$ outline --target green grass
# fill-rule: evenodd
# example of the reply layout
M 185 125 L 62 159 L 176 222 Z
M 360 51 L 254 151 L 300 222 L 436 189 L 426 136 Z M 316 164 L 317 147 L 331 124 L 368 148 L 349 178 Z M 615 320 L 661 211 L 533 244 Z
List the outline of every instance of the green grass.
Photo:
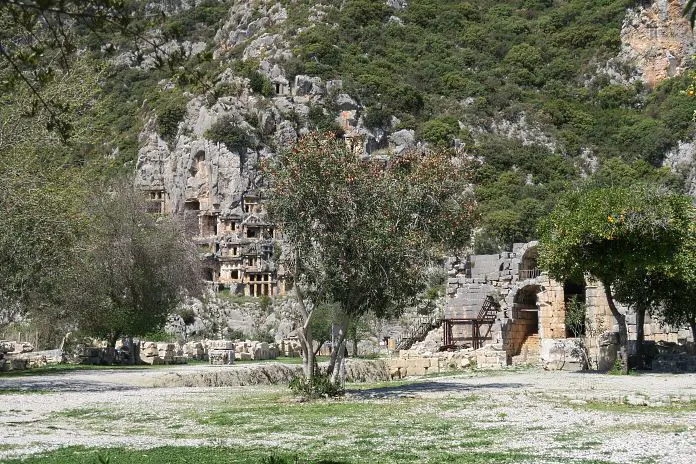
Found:
M 675 412 L 691 412 L 696 411 L 696 399 L 688 402 L 677 402 L 669 405 L 657 406 L 645 406 L 614 402 L 609 402 L 591 401 L 584 405 L 572 405 L 576 409 L 587 409 L 595 411 L 610 412 L 637 414 L 652 414 L 660 412 L 672 413 Z
M 413 462 L 448 462 L 464 464 L 525 463 L 558 462 L 558 458 L 553 456 L 542 456 L 519 453 L 462 451 L 442 451 L 424 458 L 418 451 L 418 445 L 410 449 L 406 444 L 406 449 L 378 452 L 380 460 L 374 460 L 375 456 L 354 454 L 343 457 L 337 457 L 333 454 L 315 450 L 296 453 L 280 450 L 236 446 L 229 448 L 220 446 L 184 447 L 167 446 L 145 450 L 134 450 L 118 448 L 97 450 L 78 447 L 65 448 L 22 460 L 8 460 L 5 464 L 63 464 L 68 462 L 72 464 L 94 464 L 103 463 L 116 464 L 127 463 L 150 464 L 186 464 L 190 463 L 205 464 L 236 463 L 283 464 L 300 463 L 333 464 L 371 462 L 390 463 Z M 564 459 L 569 462 L 587 464 L 603 462 L 599 461 Z M 453 443 L 452 449 L 457 449 L 457 444 Z

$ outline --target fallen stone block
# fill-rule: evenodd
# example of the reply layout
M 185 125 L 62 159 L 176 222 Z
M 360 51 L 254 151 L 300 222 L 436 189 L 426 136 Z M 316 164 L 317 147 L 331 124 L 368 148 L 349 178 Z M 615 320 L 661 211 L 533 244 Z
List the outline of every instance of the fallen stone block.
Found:
M 209 363 L 212 365 L 230 365 L 234 363 L 235 358 L 235 354 L 234 350 L 221 350 L 215 349 L 209 351 L 208 355 L 209 359 Z
M 212 340 L 209 344 L 209 350 L 235 350 L 235 344 L 233 341 L 225 340 Z

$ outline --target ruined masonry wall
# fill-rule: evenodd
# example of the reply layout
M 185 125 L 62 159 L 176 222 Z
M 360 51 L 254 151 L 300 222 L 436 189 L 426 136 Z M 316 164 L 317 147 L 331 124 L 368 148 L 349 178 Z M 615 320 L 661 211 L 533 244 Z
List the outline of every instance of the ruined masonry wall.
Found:
M 534 263 L 530 269 L 525 269 L 535 262 L 537 241 L 524 244 L 514 244 L 512 252 L 489 255 L 472 255 L 464 262 L 451 259 L 449 265 L 447 292 L 448 300 L 444 313 L 444 318 L 475 318 L 479 313 L 486 297 L 490 294 L 500 301 L 501 307 L 486 343 L 502 347 L 509 355 L 516 355 L 529 336 L 537 332 L 540 340 L 558 340 L 567 338 L 565 319 L 565 294 L 563 285 L 538 272 Z M 585 291 L 587 318 L 586 335 L 591 357 L 607 359 L 607 333 L 618 332 L 618 327 L 609 308 L 603 286 L 597 282 L 587 281 Z M 687 327 L 677 328 L 665 326 L 645 315 L 645 340 L 681 343 L 692 341 L 691 331 Z M 627 316 L 629 341 L 636 341 L 636 314 L 624 307 L 619 307 Z M 453 338 L 471 337 L 471 325 L 454 325 Z M 524 292 L 536 294 L 536 305 L 538 312 L 519 310 L 530 307 L 531 301 L 521 302 Z M 538 328 L 531 327 L 538 319 Z

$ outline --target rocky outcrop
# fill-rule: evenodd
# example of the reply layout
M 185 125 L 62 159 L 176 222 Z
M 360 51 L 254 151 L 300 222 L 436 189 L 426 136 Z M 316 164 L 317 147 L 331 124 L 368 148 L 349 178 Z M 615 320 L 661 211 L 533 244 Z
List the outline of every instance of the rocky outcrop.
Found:
M 685 184 L 685 189 L 688 194 L 696 198 L 696 143 L 693 141 L 683 141 L 678 143 L 676 147 L 673 148 L 667 153 L 663 162 L 663 166 L 669 167 L 673 172 L 677 172 L 684 176 Z
M 219 387 L 253 385 L 266 385 L 287 384 L 293 379 L 303 375 L 302 366 L 298 364 L 284 364 L 272 362 L 252 366 L 245 365 L 188 372 L 171 372 L 155 379 L 152 386 L 157 387 Z M 385 362 L 381 360 L 358 360 L 352 359 L 346 361 L 346 382 L 374 382 L 388 380 L 388 372 Z M 320 369 L 327 366 L 320 364 Z
M 651 87 L 670 77 L 680 74 L 690 65 L 692 56 L 696 50 L 694 35 L 687 21 L 682 15 L 683 0 L 657 0 L 647 7 L 640 7 L 628 11 L 621 32 L 621 38 L 622 46 L 620 56 L 625 62 L 633 64 L 638 70 L 643 81 Z

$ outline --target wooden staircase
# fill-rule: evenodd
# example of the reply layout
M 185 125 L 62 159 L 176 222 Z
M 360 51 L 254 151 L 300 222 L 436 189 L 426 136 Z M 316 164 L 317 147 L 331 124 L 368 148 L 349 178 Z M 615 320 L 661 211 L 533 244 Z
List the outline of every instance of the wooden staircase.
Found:
M 397 341 L 396 346 L 396 350 L 407 350 L 415 343 L 423 340 L 430 331 L 441 326 L 442 320 L 441 318 L 434 316 L 422 316 L 415 319 L 411 325 L 404 334 Z
M 484 343 L 489 337 L 500 307 L 499 303 L 494 300 L 491 296 L 487 296 L 476 318 L 462 318 L 442 319 L 445 326 L 443 345 L 444 349 L 453 349 L 457 347 L 457 342 L 466 341 L 470 341 L 472 348 L 477 349 L 482 347 Z M 453 325 L 471 325 L 471 337 L 464 338 L 460 337 L 456 338 L 453 335 Z

